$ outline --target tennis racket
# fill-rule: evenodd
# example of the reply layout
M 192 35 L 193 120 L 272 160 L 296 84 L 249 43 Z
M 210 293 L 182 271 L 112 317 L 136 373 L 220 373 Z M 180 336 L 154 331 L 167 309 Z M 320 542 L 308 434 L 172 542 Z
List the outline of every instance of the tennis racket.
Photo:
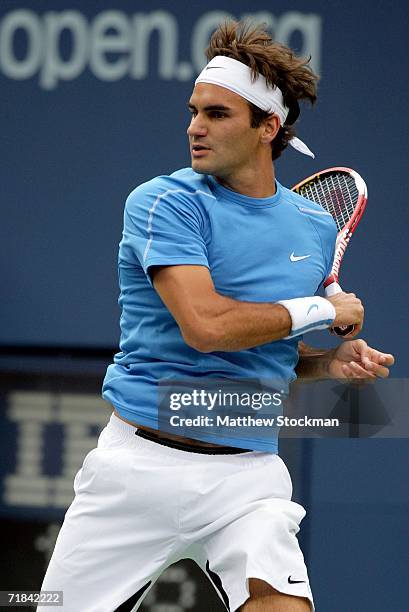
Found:
M 358 224 L 364 212 L 367 200 L 367 187 L 361 176 L 352 169 L 344 167 L 333 167 L 317 173 L 295 185 L 292 190 L 304 197 L 321 205 L 325 210 L 331 214 L 336 224 L 338 232 L 336 242 L 334 260 L 330 274 L 324 283 L 325 296 L 329 297 L 342 291 L 339 282 L 339 273 L 345 251 Z M 333 328 L 336 335 L 345 336 L 353 331 L 354 325 Z

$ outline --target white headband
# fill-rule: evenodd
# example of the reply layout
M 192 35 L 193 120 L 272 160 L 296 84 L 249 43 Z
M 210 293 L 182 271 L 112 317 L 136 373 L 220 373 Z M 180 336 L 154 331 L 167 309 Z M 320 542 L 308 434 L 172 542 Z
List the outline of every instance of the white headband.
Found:
M 259 108 L 269 113 L 274 113 L 278 115 L 281 126 L 285 123 L 289 110 L 284 103 L 282 92 L 278 87 L 269 87 L 264 76 L 259 74 L 257 79 L 253 81 L 251 70 L 247 65 L 232 58 L 225 56 L 216 56 L 208 63 L 199 75 L 195 82 L 195 85 L 199 83 L 209 83 L 223 87 L 239 95 Z M 288 142 L 292 147 L 304 154 L 315 157 L 311 150 L 298 137 L 294 137 Z

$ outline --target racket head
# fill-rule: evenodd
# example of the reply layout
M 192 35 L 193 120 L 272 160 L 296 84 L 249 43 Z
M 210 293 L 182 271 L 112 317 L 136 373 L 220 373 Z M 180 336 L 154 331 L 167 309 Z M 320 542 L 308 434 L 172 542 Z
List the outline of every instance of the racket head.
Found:
M 340 268 L 345 251 L 354 232 L 364 212 L 368 197 L 366 184 L 362 177 L 354 170 L 347 167 L 338 166 L 323 170 L 312 175 L 294 186 L 292 190 L 309 200 L 321 205 L 323 209 L 330 213 L 336 224 L 338 232 L 336 244 L 334 260 L 330 276 L 326 280 L 324 284 L 325 287 L 334 282 L 338 282 Z

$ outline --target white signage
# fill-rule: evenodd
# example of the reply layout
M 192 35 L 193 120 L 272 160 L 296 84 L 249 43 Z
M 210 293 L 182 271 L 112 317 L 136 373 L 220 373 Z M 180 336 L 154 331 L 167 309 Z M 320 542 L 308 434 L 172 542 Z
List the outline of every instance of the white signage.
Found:
M 97 443 L 97 431 L 101 430 L 108 421 L 110 410 L 108 404 L 97 395 L 87 394 L 57 394 L 46 392 L 14 392 L 9 395 L 7 417 L 17 425 L 17 443 L 15 472 L 4 477 L 3 503 L 7 505 L 66 509 L 74 497 L 73 485 L 74 475 L 81 466 L 85 456 Z M 61 464 L 55 476 L 47 475 L 44 468 L 47 463 L 47 448 L 45 442 L 46 430 L 53 425 L 60 425 L 61 445 L 51 453 L 53 458 L 61 456 Z
M 211 34 L 224 19 L 237 17 L 224 11 L 212 11 L 202 14 L 189 30 L 190 42 L 190 59 L 181 59 L 179 46 L 181 34 L 186 28 L 180 18 L 165 10 L 130 14 L 117 10 L 106 10 L 89 19 L 78 10 L 51 11 L 40 14 L 28 9 L 18 9 L 5 14 L 0 22 L 0 72 L 9 79 L 22 80 L 37 76 L 40 87 L 46 90 L 53 90 L 63 81 L 72 81 L 87 71 L 101 81 L 117 81 L 125 77 L 138 80 L 146 78 L 150 73 L 156 74 L 160 80 L 190 81 L 202 68 L 205 62 L 204 50 Z M 319 73 L 321 57 L 321 16 L 315 13 L 305 13 L 290 11 L 276 16 L 266 10 L 237 16 L 243 18 L 266 23 L 275 40 L 290 45 L 295 32 L 303 47 L 297 51 L 304 56 L 311 56 L 311 67 Z M 157 67 L 151 66 L 150 55 L 152 44 L 157 45 Z M 69 51 L 62 52 L 62 37 L 68 43 Z M 17 38 L 25 51 L 17 51 Z M 150 42 L 153 35 L 155 43 Z

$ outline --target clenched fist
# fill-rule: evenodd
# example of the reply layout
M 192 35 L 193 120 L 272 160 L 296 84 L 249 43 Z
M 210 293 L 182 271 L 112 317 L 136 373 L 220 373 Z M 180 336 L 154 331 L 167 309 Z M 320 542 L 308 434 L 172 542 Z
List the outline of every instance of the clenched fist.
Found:
M 348 336 L 349 338 L 358 334 L 362 328 L 364 317 L 364 308 L 360 299 L 353 293 L 340 292 L 331 297 L 327 298 L 335 308 L 336 313 L 336 317 L 333 323 L 333 327 L 338 327 L 354 325 L 354 330 Z

